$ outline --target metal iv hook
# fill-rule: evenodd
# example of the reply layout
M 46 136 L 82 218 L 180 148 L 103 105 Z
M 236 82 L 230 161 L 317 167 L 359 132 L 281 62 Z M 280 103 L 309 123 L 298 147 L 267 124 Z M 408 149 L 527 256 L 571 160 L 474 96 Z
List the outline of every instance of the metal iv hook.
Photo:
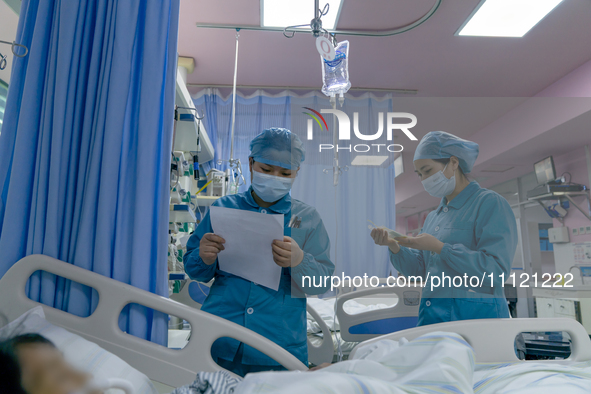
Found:
M 0 43 L 11 45 L 11 49 L 13 54 L 18 57 L 25 57 L 28 53 L 28 49 L 25 45 L 19 44 L 18 45 L 15 41 L 11 42 L 0 40 Z M 18 47 L 24 48 L 25 53 L 23 55 L 19 55 L 15 50 L 15 46 Z
M 9 42 L 0 40 L 0 43 L 11 45 L 11 49 L 13 54 L 17 57 L 25 57 L 28 53 L 28 49 L 25 45 L 18 44 L 15 42 Z M 2 55 L 0 52 L 0 70 L 4 70 L 6 68 L 7 64 L 7 55 Z M 15 47 L 16 46 L 24 48 L 25 53 L 22 55 L 20 55 L 16 52 Z

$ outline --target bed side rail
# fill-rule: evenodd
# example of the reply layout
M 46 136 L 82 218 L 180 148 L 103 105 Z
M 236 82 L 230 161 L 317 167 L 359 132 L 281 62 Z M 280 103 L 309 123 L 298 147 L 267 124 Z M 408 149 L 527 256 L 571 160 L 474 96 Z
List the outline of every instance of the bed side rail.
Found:
M 31 255 L 22 259 L 13 266 L 0 281 L 0 311 L 10 322 L 28 310 L 40 304 L 28 298 L 25 293 L 25 286 L 28 279 L 35 271 L 42 270 L 86 285 L 96 289 L 99 294 L 99 302 L 97 308 L 89 317 L 83 318 L 43 305 L 44 312 L 49 321 L 96 343 L 105 349 L 117 355 L 154 380 L 175 387 L 187 384 L 193 381 L 197 372 L 222 370 L 211 358 L 211 346 L 216 339 L 223 337 L 231 337 L 255 348 L 272 358 L 290 370 L 307 370 L 306 366 L 284 349 L 262 336 L 229 321 L 160 296 L 148 292 L 44 255 Z M 118 318 L 122 309 L 129 303 L 136 303 L 184 319 L 190 323 L 192 330 L 192 335 L 187 345 L 181 350 L 167 348 L 122 332 L 118 326 Z
M 521 332 L 556 332 L 563 331 L 568 333 L 572 340 L 571 354 L 567 361 L 591 361 L 591 342 L 587 333 L 583 326 L 574 319 L 566 318 L 515 318 L 513 319 L 481 319 L 447 322 L 417 327 L 381 336 L 365 342 L 364 345 L 387 339 L 398 341 L 403 338 L 411 340 L 428 333 L 437 332 L 452 332 L 460 334 L 474 349 L 476 361 L 483 363 L 501 363 L 522 361 L 517 358 L 514 348 L 515 338 Z M 357 347 L 351 352 L 351 357 L 355 354 Z
M 357 342 L 365 341 L 381 335 L 382 334 L 350 333 L 351 328 L 358 325 L 385 319 L 404 318 L 416 318 L 418 314 L 421 291 L 421 287 L 379 287 L 368 289 L 355 291 L 338 297 L 337 304 L 337 315 L 340 327 L 341 337 L 344 341 Z M 352 315 L 345 312 L 344 305 L 347 301 L 358 298 L 383 294 L 390 295 L 394 294 L 398 297 L 398 301 L 396 305 L 392 307 L 370 311 Z M 412 320 L 412 326 L 416 325 L 416 321 Z
M 331 363 L 334 355 L 334 345 L 331 332 L 326 323 L 314 308 L 308 304 L 307 307 L 307 311 L 314 319 L 320 327 L 323 335 L 321 345 L 317 347 L 312 344 L 309 337 L 307 341 L 308 347 L 308 360 L 314 364 L 319 365 L 323 363 Z

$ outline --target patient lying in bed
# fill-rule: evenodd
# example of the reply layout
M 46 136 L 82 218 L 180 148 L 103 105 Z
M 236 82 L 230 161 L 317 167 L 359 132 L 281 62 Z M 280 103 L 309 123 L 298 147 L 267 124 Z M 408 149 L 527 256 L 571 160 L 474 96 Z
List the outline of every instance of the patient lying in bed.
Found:
M 51 341 L 40 335 L 31 333 L 17 336 L 4 341 L 0 341 L 0 394 L 103 394 L 103 391 L 92 388 L 92 375 L 80 371 L 67 362 L 62 353 Z M 196 380 L 190 385 L 178 388 L 170 394 L 225 393 L 232 392 L 234 387 L 241 381 L 226 372 L 208 373 L 198 373 Z
M 70 394 L 79 392 L 85 388 L 92 377 L 91 375 L 78 371 L 65 361 L 62 353 L 57 349 L 53 343 L 42 336 L 37 334 L 23 334 L 0 343 L 0 392 L 15 394 Z M 96 390 L 84 391 L 89 394 L 102 394 Z
M 245 379 L 232 377 L 227 371 L 209 372 L 199 372 L 193 384 L 175 389 L 171 394 L 266 394 L 334 393 L 345 394 L 363 392 L 398 394 L 410 394 L 443 392 L 488 394 L 492 393 L 519 394 L 530 393 L 534 394 L 565 392 L 570 394 L 591 392 L 591 361 L 577 363 L 559 364 L 529 362 L 493 364 L 475 364 L 473 351 L 469 344 L 457 333 L 433 332 L 410 341 L 403 340 L 399 341 L 384 340 L 359 347 L 353 359 L 331 365 L 312 373 L 288 372 L 266 372 L 248 374 Z M 65 360 L 61 352 L 48 340 L 37 334 L 27 334 L 17 336 L 0 343 L 0 394 L 69 394 L 80 393 L 87 384 L 92 376 L 78 371 Z

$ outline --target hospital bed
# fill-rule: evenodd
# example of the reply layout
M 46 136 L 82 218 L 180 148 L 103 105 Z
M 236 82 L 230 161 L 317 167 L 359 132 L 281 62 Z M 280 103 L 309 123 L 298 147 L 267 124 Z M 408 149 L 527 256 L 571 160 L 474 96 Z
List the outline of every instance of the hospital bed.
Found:
M 306 366 L 284 349 L 265 338 L 251 331 L 229 321 L 187 306 L 173 300 L 150 293 L 81 268 L 43 255 L 31 255 L 20 260 L 0 279 L 0 328 L 40 304 L 26 297 L 25 289 L 27 281 L 32 274 L 39 270 L 60 276 L 96 289 L 99 296 L 98 304 L 94 312 L 88 317 L 79 317 L 54 308 L 42 305 L 46 318 L 50 322 L 95 343 L 126 361 L 133 367 L 146 375 L 152 380 L 171 387 L 176 387 L 191 383 L 198 371 L 214 371 L 223 370 L 211 358 L 211 347 L 214 341 L 222 337 L 231 337 L 255 348 L 277 361 L 289 370 L 307 370 Z M 193 334 L 183 349 L 170 349 L 125 333 L 119 329 L 118 318 L 123 308 L 131 302 L 181 318 L 190 323 Z
M 377 288 L 347 289 L 342 296 L 338 297 L 336 316 L 341 329 L 331 330 L 332 322 L 334 318 L 334 298 L 319 299 L 315 298 L 308 298 L 307 308 L 308 320 L 312 322 L 308 327 L 314 326 L 314 330 L 308 330 L 308 361 L 313 365 L 333 362 L 337 360 L 339 346 L 343 356 L 347 358 L 350 352 L 357 343 L 381 335 L 416 326 L 418 319 L 418 310 L 421 293 L 421 288 L 412 286 L 406 287 L 386 287 Z M 184 280 L 179 292 L 171 295 L 171 299 L 200 310 L 201 305 L 208 293 L 211 282 L 206 284 L 191 280 Z M 314 306 L 319 307 L 321 303 L 326 303 L 320 314 Z
M 319 327 L 321 335 L 309 336 L 307 341 L 308 347 L 308 358 L 310 363 L 314 365 L 318 365 L 325 363 L 332 362 L 334 353 L 332 340 L 324 338 L 331 338 L 331 331 L 328 326 L 317 311 L 313 307 L 307 304 L 307 312 L 317 323 Z M 196 309 L 200 309 L 205 298 L 209 292 L 209 288 L 212 282 L 206 284 L 188 279 L 183 281 L 179 292 L 171 295 L 170 298 L 181 303 Z M 178 346 L 182 348 L 183 344 Z
M 82 318 L 43 305 L 47 320 L 95 343 L 117 355 L 154 381 L 175 387 L 192 382 L 197 371 L 216 371 L 221 369 L 210 357 L 211 344 L 219 337 L 229 336 L 255 347 L 276 360 L 290 370 L 306 370 L 305 366 L 290 354 L 273 343 L 245 328 L 179 303 L 138 289 L 46 256 L 35 255 L 24 258 L 12 267 L 0 281 L 0 315 L 6 323 L 15 319 L 25 312 L 40 305 L 25 296 L 25 285 L 31 274 L 38 270 L 49 272 L 95 288 L 99 294 L 99 305 L 90 317 Z M 459 321 L 412 328 L 381 336 L 363 342 L 363 346 L 370 346 L 384 339 L 396 340 L 405 339 L 412 340 L 422 335 L 440 331 L 458 333 L 472 346 L 478 363 L 530 363 L 517 360 L 514 349 L 515 336 L 521 332 L 552 331 L 565 331 L 570 337 L 572 342 L 570 358 L 563 361 L 555 360 L 542 362 L 566 365 L 576 362 L 591 362 L 591 343 L 585 329 L 575 320 L 566 318 L 549 319 L 533 318 L 529 319 L 503 319 Z M 194 333 L 184 349 L 175 351 L 120 332 L 117 322 L 120 311 L 129 303 L 135 303 L 181 317 L 190 323 Z M 354 357 L 361 345 L 357 345 L 350 355 Z M 302 378 L 309 375 L 298 375 Z
M 473 348 L 475 352 L 475 362 L 480 363 L 501 363 L 528 362 L 517 358 L 514 345 L 516 336 L 524 332 L 566 332 L 572 341 L 570 358 L 563 360 L 541 360 L 535 362 L 550 363 L 560 363 L 564 361 L 591 361 L 591 341 L 584 327 L 574 319 L 564 318 L 510 318 L 506 319 L 480 319 L 446 322 L 412 328 L 377 337 L 364 342 L 364 346 L 383 340 L 390 340 L 397 341 L 403 338 L 410 341 L 421 336 L 435 331 L 452 332 L 461 335 Z M 352 358 L 358 349 L 359 345 L 350 353 Z
M 335 300 L 334 297 L 322 299 L 308 298 L 308 310 L 316 308 L 321 311 L 322 321 L 315 317 L 312 322 L 309 316 L 308 333 L 309 346 L 317 346 L 327 337 L 326 333 L 327 329 L 331 332 L 333 343 L 333 349 L 328 349 L 328 344 L 324 344 L 324 351 L 315 355 L 316 359 L 309 357 L 309 361 L 317 365 L 323 362 L 337 361 L 339 349 L 344 359 L 348 358 L 350 352 L 358 343 L 385 334 L 417 326 L 421 287 L 408 286 L 410 287 L 389 287 L 367 288 L 346 292 Z M 338 322 L 331 331 L 329 326 L 333 327 L 334 311 L 334 303 L 336 302 L 336 317 Z M 322 332 L 318 332 L 316 325 L 320 326 Z

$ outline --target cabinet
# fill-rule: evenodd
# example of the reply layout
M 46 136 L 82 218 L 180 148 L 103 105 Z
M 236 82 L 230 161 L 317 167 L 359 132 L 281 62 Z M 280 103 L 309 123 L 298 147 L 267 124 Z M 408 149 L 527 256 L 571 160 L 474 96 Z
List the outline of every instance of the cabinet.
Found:
M 537 297 L 535 298 L 536 306 L 536 313 L 538 318 L 551 318 L 562 317 L 575 319 L 582 323 L 580 308 L 580 301 L 572 299 L 570 299 Z

